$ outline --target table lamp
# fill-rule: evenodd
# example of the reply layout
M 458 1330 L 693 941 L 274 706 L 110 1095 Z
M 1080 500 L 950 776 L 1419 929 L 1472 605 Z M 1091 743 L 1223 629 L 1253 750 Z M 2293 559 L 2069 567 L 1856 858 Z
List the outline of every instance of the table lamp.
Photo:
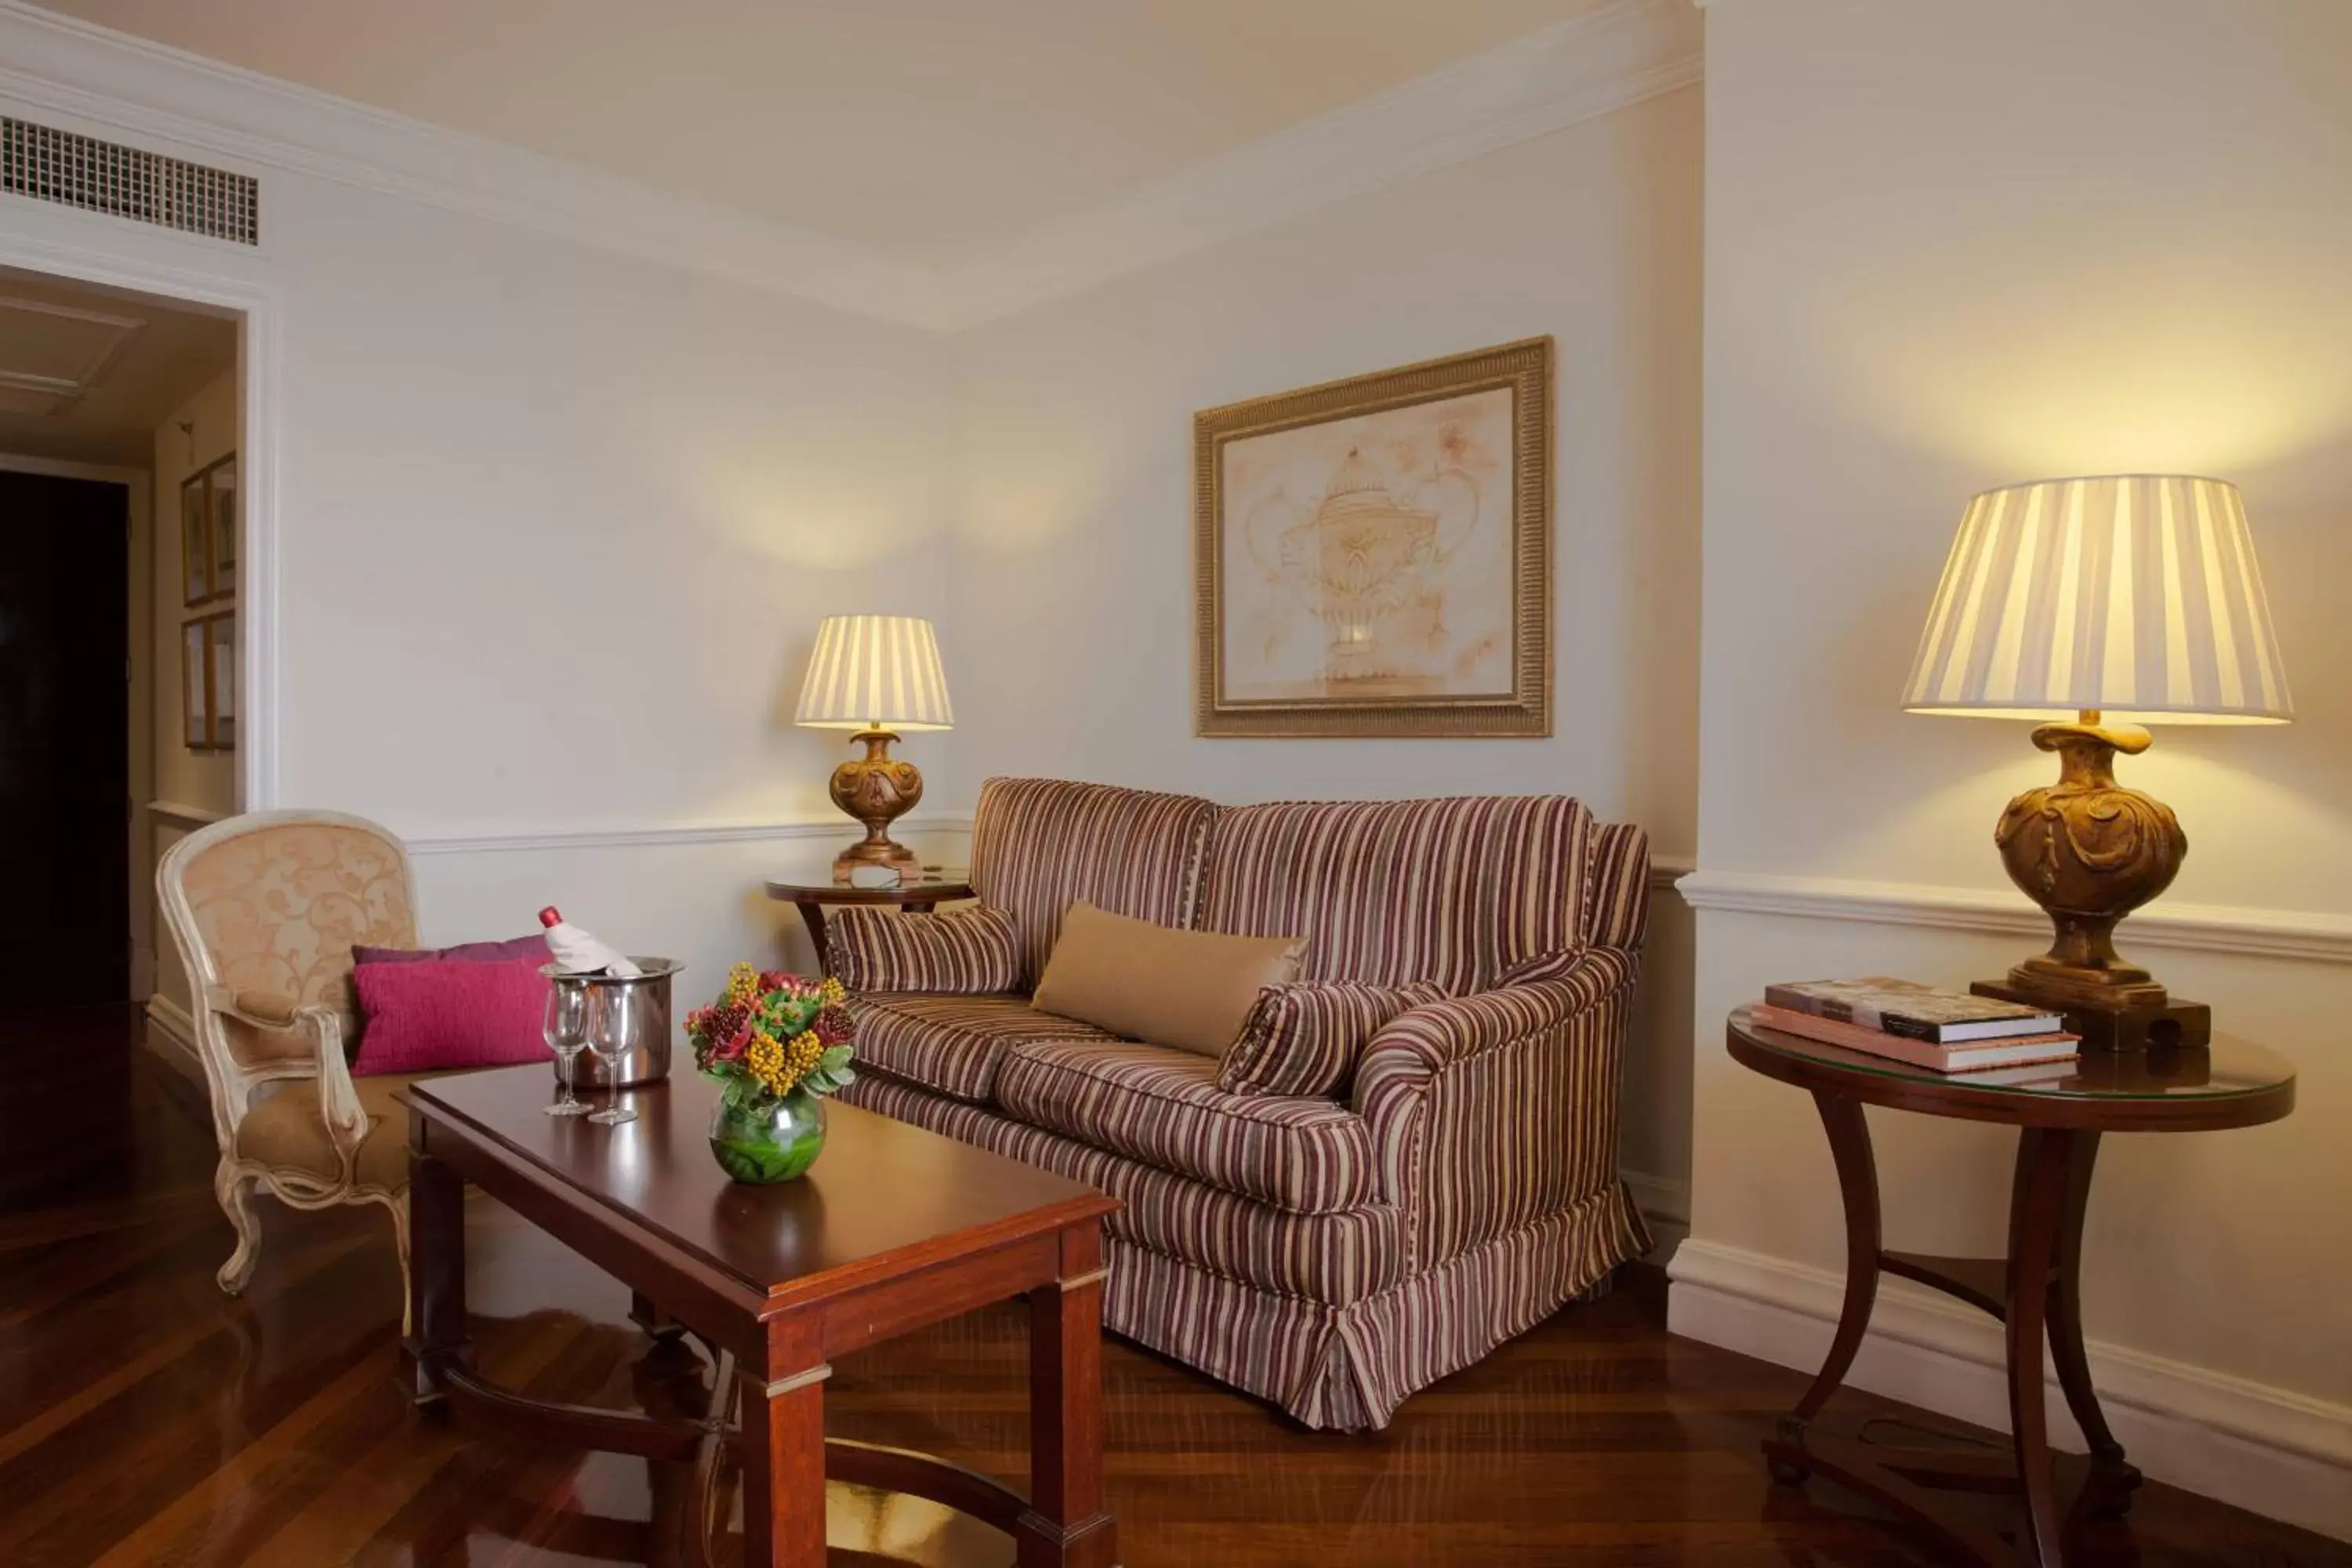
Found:
M 911 876 L 920 866 L 914 853 L 888 837 L 888 825 L 920 801 L 921 773 L 913 763 L 889 757 L 888 747 L 903 731 L 951 729 L 952 712 L 932 625 L 925 618 L 850 614 L 823 619 L 793 720 L 798 726 L 851 730 L 851 742 L 865 744 L 865 756 L 840 763 L 830 777 L 829 793 L 836 806 L 866 826 L 866 837 L 835 858 L 835 881 L 846 884 L 860 866 L 886 867 Z
M 2060 756 L 2059 782 L 2018 795 L 2001 816 L 1994 836 L 2011 879 L 2051 917 L 2056 935 L 2050 951 L 1972 990 L 2062 1012 L 2088 1044 L 2117 1048 L 2168 1041 L 2192 1045 L 2210 1037 L 2210 1009 L 2173 998 L 2147 971 L 2118 957 L 2112 940 L 2116 921 L 2168 887 L 2187 850 L 2186 837 L 2169 807 L 2114 780 L 2114 753 L 2137 754 L 2152 743 L 2139 721 L 2206 724 L 2279 723 L 2291 718 L 2291 703 L 2241 497 L 2231 483 L 2190 476 L 2124 475 L 2049 479 L 1985 491 L 1969 504 L 1933 603 L 1903 702 L 1910 712 L 2043 720 L 2032 742 Z

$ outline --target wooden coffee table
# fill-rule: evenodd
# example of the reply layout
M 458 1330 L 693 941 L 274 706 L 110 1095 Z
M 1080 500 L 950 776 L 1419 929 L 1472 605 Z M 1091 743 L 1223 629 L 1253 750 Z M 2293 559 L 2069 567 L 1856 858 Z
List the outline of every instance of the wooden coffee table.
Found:
M 1021 1568 L 1112 1568 L 1116 1533 L 1102 1500 L 1100 1388 L 1101 1220 L 1118 1203 L 1087 1186 L 836 1101 L 828 1107 L 828 1148 L 807 1177 L 771 1188 L 731 1184 L 711 1159 L 705 1135 L 718 1089 L 691 1075 L 629 1092 L 638 1120 L 611 1128 L 541 1114 L 554 1086 L 548 1067 L 527 1066 L 421 1082 L 409 1088 L 411 1330 L 403 1345 L 403 1383 L 411 1398 L 566 1445 L 695 1464 L 698 1502 L 691 1555 L 705 1552 L 716 1473 L 730 1459 L 742 1467 L 746 1568 L 815 1568 L 826 1561 L 824 1486 L 828 1478 L 928 1498 L 980 1519 L 1013 1538 Z M 468 1351 L 462 1196 L 469 1181 L 629 1286 L 649 1330 L 690 1331 L 710 1347 L 720 1370 L 709 1420 L 689 1421 L 551 1404 L 497 1387 L 477 1374 Z M 824 1437 L 823 1394 L 832 1358 L 1016 1295 L 1027 1298 L 1031 1321 L 1031 1496 L 934 1458 Z

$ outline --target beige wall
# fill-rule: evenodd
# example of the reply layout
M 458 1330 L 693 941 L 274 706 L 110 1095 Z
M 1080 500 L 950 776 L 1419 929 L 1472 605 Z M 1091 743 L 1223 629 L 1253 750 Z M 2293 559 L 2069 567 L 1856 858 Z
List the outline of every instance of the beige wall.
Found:
M 151 598 L 152 608 L 152 791 L 147 802 L 155 860 L 194 826 L 189 819 L 154 811 L 154 803 L 222 816 L 236 811 L 236 759 L 232 753 L 192 751 L 184 743 L 184 694 L 180 638 L 186 620 L 215 612 L 234 600 L 192 608 L 184 605 L 179 487 L 187 477 L 239 447 L 237 370 L 232 365 L 176 409 L 154 433 Z M 152 915 L 156 992 L 180 1009 L 188 1006 L 190 985 L 159 910 Z
M 1223 801 L 1492 792 L 1577 794 L 1605 816 L 1643 822 L 1661 853 L 1687 855 L 1694 842 L 1701 95 L 1691 88 L 1319 211 L 957 337 L 953 606 L 944 639 L 960 720 L 952 739 L 959 795 L 933 798 L 963 807 L 987 775 L 1028 772 L 1200 793 Z M 1547 332 L 1556 338 L 1555 734 L 1528 741 L 1205 740 L 1193 736 L 1191 416 L 1204 407 Z M 1651 975 L 1654 1037 L 1635 1051 L 1626 1160 L 1677 1208 L 1685 1159 L 1686 916 L 1665 899 Z
M 2179 809 L 2193 847 L 2170 900 L 2292 912 L 2341 931 L 2351 910 L 2352 621 L 2340 607 L 2352 540 L 2352 8 L 2328 0 L 1722 0 L 1708 11 L 1705 582 L 1698 885 L 1718 872 L 1783 878 L 1790 912 L 1701 914 L 1696 985 L 1693 1271 L 1770 1285 L 1841 1265 L 1835 1184 L 1805 1099 L 1728 1063 L 1714 1021 L 1771 979 L 1889 971 L 1954 984 L 2005 969 L 2028 942 L 1828 918 L 1822 878 L 1978 890 L 2006 888 L 1989 836 L 2003 800 L 2053 773 L 2017 723 L 1904 716 L 1895 700 L 1962 503 L 1979 488 L 2042 475 L 2141 469 L 2221 474 L 2243 487 L 2299 712 L 2289 729 L 2168 731 L 2125 772 Z M 2150 948 L 2142 954 L 2231 1029 L 2269 1040 L 2301 1060 L 2301 1109 L 2284 1125 L 2232 1134 L 2110 1140 L 2089 1218 L 2087 1310 L 2104 1375 L 2257 1413 L 2337 1466 L 2352 1465 L 2352 1321 L 2340 1308 L 2352 1247 L 2341 1198 L 2352 1186 L 2352 1060 L 2340 1043 L 2352 991 L 2340 941 L 2317 963 Z M 1877 1125 L 1893 1246 L 1984 1249 L 1999 1240 L 2009 1142 L 1996 1134 L 1894 1117 Z M 2214 1466 L 2161 1476 L 2352 1532 L 2352 1477 L 2305 1484 L 2284 1462 L 2250 1481 Z M 1762 1321 L 1713 1288 L 1676 1287 L 1676 1326 L 1733 1340 Z

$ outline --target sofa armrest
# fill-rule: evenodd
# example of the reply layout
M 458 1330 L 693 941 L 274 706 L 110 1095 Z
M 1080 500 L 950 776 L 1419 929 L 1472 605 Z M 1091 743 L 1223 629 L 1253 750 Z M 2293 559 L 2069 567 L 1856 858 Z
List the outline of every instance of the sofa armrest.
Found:
M 1374 1037 L 1358 1069 L 1353 1105 L 1370 1124 L 1382 1197 L 1404 1206 L 1411 1219 L 1415 1263 L 1427 1268 L 1601 1189 L 1616 1176 L 1620 1073 L 1639 955 L 1622 948 L 1586 948 L 1555 975 L 1423 1005 L 1398 1016 Z
M 274 1078 L 313 1078 L 317 1080 L 320 1114 L 334 1144 L 347 1166 L 369 1130 L 369 1120 L 358 1099 L 344 1050 L 341 1016 L 331 1006 L 264 992 L 234 989 L 215 984 L 205 987 L 204 1004 L 208 1010 L 261 1031 L 299 1036 L 308 1044 L 307 1058 L 273 1065 L 260 1076 Z

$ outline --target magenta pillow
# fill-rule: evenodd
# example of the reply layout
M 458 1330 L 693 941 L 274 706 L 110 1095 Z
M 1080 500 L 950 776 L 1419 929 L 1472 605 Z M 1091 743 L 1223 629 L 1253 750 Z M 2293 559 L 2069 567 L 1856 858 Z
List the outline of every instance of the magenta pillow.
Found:
M 352 950 L 355 963 L 407 963 L 434 961 L 494 963 L 520 961 L 526 958 L 544 963 L 551 956 L 542 935 L 536 933 L 509 941 L 468 942 L 436 950 L 415 950 L 355 945 Z
M 499 963 L 428 958 L 361 965 L 353 971 L 353 982 L 365 1022 L 352 1073 L 356 1076 L 417 1072 L 552 1060 L 542 1037 L 543 1010 L 551 981 L 538 973 L 544 952 L 536 959 Z

